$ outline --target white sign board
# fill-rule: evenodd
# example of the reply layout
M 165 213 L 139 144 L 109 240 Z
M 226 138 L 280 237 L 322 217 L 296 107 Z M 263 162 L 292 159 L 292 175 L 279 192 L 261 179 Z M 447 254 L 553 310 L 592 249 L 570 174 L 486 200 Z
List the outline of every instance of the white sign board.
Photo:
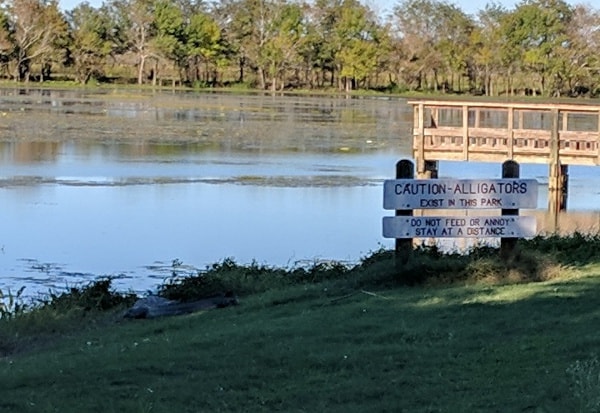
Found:
M 431 237 L 448 238 L 458 237 L 465 238 L 481 238 L 490 237 L 511 238 L 532 237 L 536 235 L 536 219 L 532 216 L 508 216 L 503 216 L 396 216 L 383 218 L 383 237 L 388 238 L 411 238 L 418 237 L 427 238 Z
M 489 179 L 481 180 L 469 179 L 465 180 L 447 179 L 400 179 L 384 181 L 384 209 L 400 210 L 417 209 L 502 209 L 537 208 L 538 186 L 536 179 Z

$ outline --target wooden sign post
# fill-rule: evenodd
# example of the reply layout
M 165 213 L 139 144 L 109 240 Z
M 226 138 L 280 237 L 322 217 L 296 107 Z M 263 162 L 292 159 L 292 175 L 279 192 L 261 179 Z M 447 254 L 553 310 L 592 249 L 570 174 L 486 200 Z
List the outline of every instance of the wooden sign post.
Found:
M 405 238 L 401 237 L 397 237 L 395 240 L 395 249 L 396 263 L 406 263 L 412 250 L 412 244 L 413 240 L 412 237 Z M 414 165 L 412 161 L 408 160 L 400 160 L 396 165 L 396 179 L 414 179 Z M 413 215 L 413 208 L 405 209 L 397 208 L 395 211 L 395 217 L 409 217 Z
M 507 259 L 515 253 L 518 237 L 506 237 L 501 239 L 500 255 L 503 259 Z M 511 160 L 506 160 L 502 166 L 502 178 L 519 178 L 520 174 L 520 168 L 518 163 Z M 505 208 L 500 211 L 503 216 L 519 216 L 519 209 L 513 208 Z

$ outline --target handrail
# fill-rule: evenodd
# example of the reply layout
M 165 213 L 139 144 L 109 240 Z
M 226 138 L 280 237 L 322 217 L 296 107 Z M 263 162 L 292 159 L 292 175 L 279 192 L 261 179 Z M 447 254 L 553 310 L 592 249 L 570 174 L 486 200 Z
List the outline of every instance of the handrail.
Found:
M 509 102 L 482 102 L 451 100 L 427 100 L 408 100 L 414 108 L 413 151 L 418 164 L 422 165 L 427 160 L 470 160 L 500 162 L 509 159 L 532 163 L 600 165 L 600 105 L 591 104 L 539 103 Z M 590 118 L 591 130 L 572 130 L 571 116 L 579 113 L 588 116 L 597 114 L 597 119 Z M 481 112 L 500 111 L 507 113 L 492 126 L 481 125 Z M 539 112 L 549 117 L 537 127 L 525 127 L 525 120 L 529 112 Z M 452 125 L 447 125 L 449 118 L 441 118 L 440 113 L 445 110 L 454 110 Z
M 422 104 L 425 106 L 448 107 L 461 107 L 466 106 L 472 108 L 507 109 L 511 108 L 521 110 L 531 109 L 534 110 L 545 110 L 550 111 L 556 108 L 562 111 L 577 112 L 600 112 L 600 105 L 589 103 L 574 104 L 556 103 L 536 103 L 514 102 L 483 102 L 452 100 L 427 100 L 410 100 L 406 102 L 410 105 L 415 105 Z

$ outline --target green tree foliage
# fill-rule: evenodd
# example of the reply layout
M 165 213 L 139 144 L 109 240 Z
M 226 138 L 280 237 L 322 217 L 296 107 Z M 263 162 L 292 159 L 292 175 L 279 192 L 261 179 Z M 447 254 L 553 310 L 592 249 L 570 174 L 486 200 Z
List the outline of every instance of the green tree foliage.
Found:
M 442 69 L 442 60 L 436 48 L 440 38 L 440 17 L 438 11 L 442 3 L 435 0 L 403 0 L 396 5 L 393 12 L 393 23 L 396 29 L 396 34 L 406 53 L 406 59 L 400 70 L 403 76 L 402 81 L 408 84 L 411 89 L 421 90 L 426 89 L 439 90 L 439 79 L 438 75 Z
M 311 9 L 309 17 L 308 40 L 311 45 L 312 53 L 306 57 L 311 59 L 307 64 L 307 66 L 318 70 L 317 79 L 316 83 L 319 87 L 332 86 L 335 84 L 336 74 L 335 57 L 340 48 L 335 36 L 335 29 L 339 19 L 341 3 L 340 0 L 315 0 L 315 7 Z
M 280 2 L 273 5 L 273 13 L 265 26 L 265 42 L 259 53 L 258 63 L 262 68 L 262 72 L 268 76 L 270 80 L 271 91 L 277 90 L 278 81 L 283 75 L 287 69 L 293 69 L 299 67 L 302 60 L 299 52 L 303 47 L 303 45 L 306 40 L 305 33 L 304 16 L 301 7 L 297 4 L 289 4 L 284 2 Z
M 155 36 L 152 41 L 152 47 L 156 54 L 157 59 L 161 59 L 166 62 L 170 62 L 178 71 L 180 80 L 182 80 L 186 66 L 185 33 L 185 21 L 182 9 L 176 6 L 172 1 L 160 0 L 155 3 L 154 14 L 154 20 Z M 155 66 L 155 75 L 158 68 Z
M 310 46 L 313 67 L 319 70 L 318 84 L 322 87 L 328 76 L 331 86 L 337 85 L 339 90 L 350 90 L 356 87 L 357 83 L 363 82 L 370 76 L 375 74 L 382 50 L 378 48 L 378 41 L 383 40 L 384 28 L 377 23 L 371 11 L 356 0 L 318 0 L 309 18 L 307 42 Z
M 563 69 L 557 73 L 557 88 L 564 93 L 574 96 L 591 93 L 596 94 L 599 87 L 598 82 L 600 78 L 600 12 L 596 11 L 585 5 L 579 5 L 574 8 L 571 24 L 567 28 L 569 47 L 561 50 L 566 54 L 561 60 L 564 65 Z M 595 90 L 591 90 L 595 85 Z
M 507 57 L 507 63 L 514 68 L 517 64 L 522 71 L 534 74 L 537 78 L 537 87 L 533 88 L 534 92 L 538 90 L 545 95 L 553 95 L 557 93 L 558 84 L 556 82 L 556 78 L 562 75 L 561 70 L 565 66 L 564 58 L 568 55 L 567 50 L 570 46 L 567 34 L 567 29 L 571 23 L 573 12 L 570 6 L 562 0 L 525 0 L 519 4 L 514 12 L 506 15 L 502 26 L 504 42 L 503 52 Z
M 140 84 L 144 83 L 144 74 L 146 62 L 148 58 L 153 57 L 153 52 L 151 48 L 151 41 L 154 34 L 152 30 L 154 21 L 153 8 L 154 5 L 152 0 L 112 0 L 110 7 L 114 9 L 114 13 L 121 36 L 126 52 L 130 52 L 135 56 L 138 69 L 137 74 L 137 83 Z
M 202 81 L 209 83 L 217 81 L 217 68 L 221 67 L 223 63 L 224 50 L 222 38 L 221 30 L 216 21 L 209 15 L 203 12 L 199 12 L 192 15 L 185 31 L 188 58 L 190 62 L 190 67 L 194 69 L 192 72 L 191 80 L 196 81 Z M 207 68 L 204 79 L 203 80 L 199 70 L 202 65 Z M 213 68 L 212 73 L 212 80 L 210 77 L 211 70 L 208 70 L 209 66 Z
M 260 52 L 267 40 L 267 26 L 274 3 L 267 0 L 223 0 L 217 8 L 218 15 L 222 25 L 226 25 L 225 34 L 225 39 L 237 58 L 239 70 L 238 82 L 247 82 L 247 68 L 258 74 L 259 88 L 266 89 L 266 82 L 264 68 L 260 64 Z
M 11 27 L 10 18 L 4 10 L 0 10 L 0 64 L 2 69 L 1 73 L 5 76 L 9 75 L 9 69 L 8 65 L 10 61 L 13 54 L 14 45 L 14 41 L 12 35 Z
M 61 52 L 60 47 L 65 45 L 63 41 L 67 35 L 67 26 L 64 17 L 58 9 L 58 3 L 54 0 L 47 2 L 39 0 L 12 0 L 6 4 L 5 11 L 7 18 L 8 33 L 5 37 L 7 50 L 11 56 L 14 63 L 14 79 L 28 81 L 31 74 L 31 65 L 36 61 L 42 64 L 42 69 Z
M 56 0 L 3 0 L 0 10 L 0 76 L 26 81 L 33 75 L 42 80 L 49 78 L 56 67 L 79 82 L 86 83 L 94 75 L 126 78 L 141 83 L 167 78 L 187 84 L 216 85 L 231 82 L 242 82 L 261 89 L 279 90 L 286 87 L 331 88 L 347 91 L 357 88 L 387 88 L 454 93 L 470 92 L 490 95 L 532 92 L 548 96 L 581 95 L 597 96 L 600 92 L 600 16 L 592 6 L 570 5 L 563 0 L 521 0 L 514 9 L 506 9 L 492 2 L 472 17 L 447 0 L 398 0 L 386 21 L 359 0 L 316 0 L 310 3 L 299 0 L 220 0 L 210 3 L 191 0 L 108 0 L 98 9 L 85 2 L 70 11 L 61 11 Z
M 101 75 L 101 68 L 105 59 L 111 52 L 113 48 L 113 41 L 111 37 L 111 23 L 108 16 L 103 9 L 96 9 L 84 2 L 79 5 L 68 14 L 71 34 L 70 56 L 76 77 L 76 81 L 82 84 L 86 84 L 94 75 L 98 76 Z
M 440 20 L 439 29 L 439 39 L 436 46 L 446 78 L 442 86 L 443 92 L 452 91 L 457 91 L 462 89 L 462 78 L 468 74 L 467 70 L 471 63 L 471 49 L 470 51 L 471 37 L 475 25 L 472 19 L 454 5 L 443 3 L 437 6 L 437 15 Z
M 502 56 L 498 52 L 502 46 L 502 42 L 501 23 L 507 12 L 505 8 L 497 5 L 487 5 L 485 9 L 479 12 L 478 18 L 479 24 L 477 24 L 471 34 L 469 50 L 471 54 L 470 90 L 480 92 L 488 96 L 494 96 L 502 69 Z
M 471 44 L 475 26 L 473 19 L 455 6 L 442 1 L 434 0 L 405 0 L 397 5 L 394 11 L 394 21 L 398 30 L 397 35 L 406 53 L 402 73 L 406 76 L 404 80 L 413 85 L 417 89 L 429 89 L 446 91 L 460 90 L 462 86 L 462 80 L 465 75 L 472 77 L 470 70 L 473 63 L 473 58 Z
M 43 42 L 39 42 L 36 47 L 32 61 L 38 64 L 40 71 L 40 81 L 50 78 L 53 65 L 60 65 L 66 63 L 69 40 L 69 29 L 67 21 L 63 13 L 60 11 L 58 1 L 53 0 L 44 3 L 43 12 L 43 21 L 46 31 L 53 33 Z
M 341 5 L 339 18 L 334 30 L 337 51 L 334 56 L 334 60 L 338 68 L 345 90 L 348 91 L 355 88 L 357 82 L 365 80 L 370 74 L 374 73 L 377 63 L 377 56 L 378 50 L 376 40 L 377 36 L 376 25 L 369 15 L 368 9 L 354 0 L 344 0 Z
M 178 69 L 180 81 L 190 83 L 199 81 L 210 82 L 208 72 L 212 73 L 214 82 L 217 75 L 217 68 L 222 66 L 222 59 L 224 51 L 221 29 L 216 20 L 204 11 L 190 8 L 191 15 L 184 15 L 183 9 L 169 1 L 159 0 L 154 6 L 154 35 L 151 48 L 155 51 L 156 56 L 172 63 Z M 200 67 L 210 67 L 214 70 L 206 70 L 202 77 Z

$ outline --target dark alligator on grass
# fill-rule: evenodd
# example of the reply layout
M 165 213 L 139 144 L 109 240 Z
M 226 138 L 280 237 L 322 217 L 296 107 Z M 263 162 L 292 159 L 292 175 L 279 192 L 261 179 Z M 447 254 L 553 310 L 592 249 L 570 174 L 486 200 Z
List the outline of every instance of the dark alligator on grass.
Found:
M 171 300 L 158 296 L 151 296 L 139 299 L 134 304 L 123 316 L 126 318 L 140 319 L 179 315 L 192 313 L 198 311 L 222 308 L 239 304 L 237 299 L 232 293 L 227 293 L 193 301 L 183 302 L 175 300 Z

